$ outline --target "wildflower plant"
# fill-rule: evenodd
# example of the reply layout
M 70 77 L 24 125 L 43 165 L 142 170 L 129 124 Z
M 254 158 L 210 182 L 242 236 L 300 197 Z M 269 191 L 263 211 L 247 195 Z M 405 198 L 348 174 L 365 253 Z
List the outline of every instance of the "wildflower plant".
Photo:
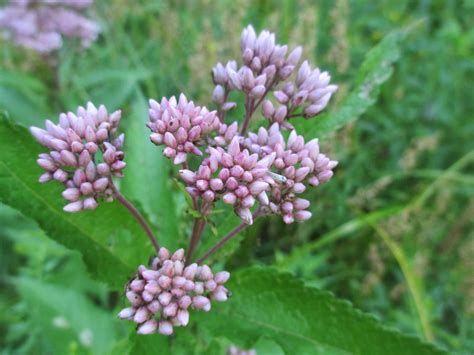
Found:
M 0 199 L 35 219 L 44 230 L 67 247 L 80 250 L 90 273 L 115 290 L 123 290 L 117 313 L 137 334 L 132 341 L 157 333 L 172 338 L 167 343 L 159 336 L 145 338 L 152 340 L 159 338 L 160 346 L 178 340 L 181 334 L 193 334 L 187 338 L 211 337 L 225 340 L 222 349 L 230 354 L 255 354 L 268 340 L 290 353 L 332 352 L 333 348 L 342 352 L 382 353 L 388 345 L 396 353 L 403 353 L 408 344 L 427 354 L 425 345 L 381 327 L 373 320 L 330 295 L 302 283 L 292 276 L 263 266 L 233 270 L 222 249 L 258 220 L 271 217 L 287 224 L 303 223 L 313 217 L 314 208 L 308 194 L 332 179 L 338 162 L 328 155 L 312 129 L 329 117 L 321 115 L 337 89 L 327 72 L 316 67 L 303 58 L 303 48 L 278 44 L 275 34 L 265 30 L 258 33 L 249 25 L 241 34 L 239 59 L 218 63 L 212 69 L 210 78 L 214 86 L 208 103 L 196 103 L 184 93 L 169 97 L 154 97 L 142 106 L 143 131 L 124 130 L 121 122 L 128 114 L 89 102 L 71 112 L 61 113 L 57 120 L 47 120 L 43 127 L 30 127 L 30 133 L 41 146 L 26 140 L 24 131 L 0 116 L 0 145 L 3 151 L 0 157 L 0 178 L 7 182 L 0 184 Z M 165 156 L 158 164 L 168 163 L 170 169 L 159 175 L 178 183 L 191 222 L 174 234 L 186 233 L 185 243 L 163 229 L 156 238 L 156 226 L 149 222 L 147 210 L 128 197 L 127 174 L 133 175 L 142 146 L 134 151 L 132 146 L 141 140 L 153 153 Z M 81 10 L 87 8 L 88 0 L 79 9 L 73 1 L 34 2 L 26 0 L 12 5 L 31 11 L 45 7 Z M 354 96 L 360 106 L 369 104 L 374 78 L 370 74 Z M 215 228 L 219 212 L 228 213 L 236 224 Z M 30 170 L 24 162 L 33 156 L 42 171 Z M 26 196 L 29 191 L 35 192 L 27 202 L 21 202 L 17 195 Z M 380 68 L 396 59 L 390 57 L 381 57 Z M 141 243 L 146 235 L 153 249 L 152 253 Z M 302 254 L 292 253 L 285 257 L 289 264 Z M 172 194 L 162 188 L 171 184 L 162 184 L 160 193 Z M 18 139 L 25 144 L 20 149 Z
M 118 132 L 121 110 L 110 114 L 103 105 L 97 107 L 90 103 L 74 112 L 60 114 L 58 124 L 46 120 L 45 129 L 31 127 L 31 133 L 48 151 L 39 155 L 37 163 L 45 171 L 39 178 L 40 182 L 58 181 L 64 185 L 63 197 L 68 201 L 63 211 L 74 212 L 96 209 L 99 203 L 116 199 L 126 207 L 145 229 L 156 252 L 149 266 L 139 265 L 136 276 L 126 285 L 126 297 L 131 305 L 119 313 L 120 318 L 134 321 L 140 334 L 158 333 L 172 335 L 174 326 L 187 326 L 189 319 L 189 309 L 211 311 L 211 301 L 222 302 L 228 300 L 229 290 L 223 285 L 231 275 L 225 271 L 214 274 L 204 261 L 257 218 L 273 214 L 280 215 L 287 224 L 311 218 L 310 201 L 299 197 L 309 186 L 314 187 L 329 180 L 337 163 L 321 153 L 317 138 L 305 143 L 304 138 L 296 133 L 290 121 L 299 117 L 312 118 L 323 110 L 338 87 L 329 84 L 329 75 L 317 69 L 311 70 L 307 62 L 299 63 L 303 48 L 297 47 L 288 54 L 288 46 L 275 44 L 275 34 L 263 30 L 258 36 L 252 26 L 247 26 L 241 36 L 241 65 L 232 60 L 225 65 L 219 63 L 213 68 L 212 77 L 215 84 L 213 100 L 217 105 L 217 111 L 196 105 L 182 94 L 157 101 L 150 99 L 148 126 L 151 132 L 150 141 L 155 145 L 164 146 L 163 155 L 181 167 L 179 175 L 191 199 L 196 215 L 187 250 L 179 249 L 171 254 L 165 247 L 160 247 L 151 228 L 135 206 L 123 196 L 113 181 L 113 177 L 122 178 L 126 165 L 122 149 L 125 137 Z M 198 260 L 192 259 L 214 205 L 219 199 L 231 207 L 243 222 L 226 235 Z M 244 94 L 245 116 L 242 122 L 226 122 L 226 114 L 237 107 L 237 103 L 228 101 L 229 93 L 237 90 Z M 198 161 L 194 169 L 190 163 L 190 156 L 197 157 Z M 289 83 L 292 73 L 296 73 L 296 84 Z M 253 133 L 249 129 L 261 124 L 268 126 L 261 126 Z M 277 101 L 274 105 L 271 100 L 272 94 Z M 285 131 L 290 131 L 288 138 L 284 138 Z

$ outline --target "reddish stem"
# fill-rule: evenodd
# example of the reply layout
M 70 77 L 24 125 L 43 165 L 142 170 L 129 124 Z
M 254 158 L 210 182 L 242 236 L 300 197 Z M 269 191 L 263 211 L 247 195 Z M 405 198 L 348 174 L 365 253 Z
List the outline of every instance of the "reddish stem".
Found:
M 144 218 L 140 213 L 137 208 L 120 193 L 117 189 L 113 183 L 111 179 L 109 179 L 115 198 L 126 208 L 139 223 L 145 231 L 147 235 L 157 254 L 158 254 L 160 247 L 154 234 L 150 227 Z
M 220 240 L 210 249 L 200 258 L 195 262 L 199 264 L 219 250 L 222 246 L 234 237 L 244 229 L 250 225 L 243 223 L 242 223 L 236 227 L 226 235 Z M 254 220 L 258 217 L 262 215 L 261 212 L 263 212 L 259 209 L 253 214 L 253 218 Z
M 200 258 L 195 263 L 200 264 L 206 259 L 213 254 L 218 250 L 228 241 L 238 234 L 241 231 L 247 227 L 248 225 L 244 223 L 241 223 L 240 225 L 235 228 L 224 237 L 218 242 Z

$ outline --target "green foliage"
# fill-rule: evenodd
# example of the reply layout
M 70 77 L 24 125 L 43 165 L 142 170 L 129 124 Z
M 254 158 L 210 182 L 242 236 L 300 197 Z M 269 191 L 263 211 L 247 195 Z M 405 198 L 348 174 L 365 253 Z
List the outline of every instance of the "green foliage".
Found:
M 111 352 L 115 341 L 118 337 L 118 322 L 111 317 L 110 312 L 101 309 L 94 305 L 85 295 L 67 287 L 66 283 L 61 286 L 47 284 L 27 277 L 22 277 L 14 281 L 20 295 L 27 303 L 34 322 L 40 327 L 50 341 L 53 347 L 59 347 L 52 351 L 58 353 L 68 345 L 60 342 L 68 341 L 69 336 L 65 336 L 60 333 L 71 334 L 84 348 L 89 348 L 92 353 L 103 354 Z
M 408 348 L 412 354 L 433 354 L 442 352 L 415 339 L 383 327 L 373 318 L 353 309 L 347 302 L 336 300 L 330 293 L 307 287 L 287 274 L 280 274 L 270 269 L 255 267 L 234 274 L 228 288 L 233 290 L 232 302 L 216 305 L 211 313 L 197 316 L 199 322 L 212 330 L 213 334 L 235 339 L 241 346 L 249 347 L 262 336 L 268 337 L 287 353 L 336 354 L 348 352 L 358 354 L 405 354 Z
M 138 265 L 146 260 L 149 254 L 149 246 L 146 237 L 138 224 L 126 211 L 122 206 L 117 203 L 99 207 L 94 213 L 83 213 L 75 215 L 66 214 L 62 209 L 63 205 L 60 186 L 52 184 L 42 185 L 36 181 L 41 171 L 36 165 L 35 158 L 42 151 L 40 146 L 33 140 L 26 129 L 13 123 L 3 116 L 0 119 L 0 145 L 2 152 L 0 160 L 0 201 L 19 210 L 25 215 L 33 218 L 48 235 L 69 248 L 80 251 L 89 270 L 93 274 L 100 280 L 106 282 L 113 288 L 121 289 L 125 280 Z
M 133 112 L 126 131 L 127 173 L 121 184 L 124 194 L 141 203 L 153 223 L 158 224 L 158 238 L 161 244 L 171 250 L 177 249 L 179 237 L 177 214 L 172 190 L 171 167 L 168 160 L 161 155 L 161 149 L 152 144 L 147 138 L 149 131 L 145 125 L 147 118 L 147 103 L 142 94 L 137 92 L 135 101 L 132 107 Z
M 414 338 L 418 336 L 456 353 L 472 353 L 474 346 L 472 287 L 473 233 L 473 150 L 472 99 L 474 32 L 471 23 L 472 1 L 347 1 L 271 0 L 255 4 L 237 0 L 182 2 L 141 0 L 133 4 L 116 0 L 96 3 L 93 12 L 103 30 L 97 43 L 81 54 L 72 43 L 64 43 L 57 67 L 51 67 L 31 52 L 15 47 L 0 37 L 0 111 L 5 110 L 13 121 L 0 115 L 0 203 L 0 299 L 0 353 L 121 354 L 223 354 L 231 344 L 263 354 L 305 353 L 439 353 L 439 349 Z M 171 248 L 182 247 L 191 227 L 185 191 L 171 178 L 177 170 L 148 139 L 146 99 L 183 93 L 200 104 L 207 104 L 212 90 L 209 72 L 214 63 L 238 56 L 238 33 L 248 23 L 277 32 L 278 43 L 303 44 L 311 62 L 329 73 L 339 88 L 328 111 L 312 120 L 294 119 L 295 128 L 307 138 L 322 137 L 321 150 L 340 163 L 331 182 L 306 193 L 314 217 L 305 223 L 286 226 L 277 218 L 261 221 L 239 235 L 209 260 L 217 270 L 223 264 L 233 273 L 228 287 L 234 294 L 227 303 L 213 305 L 212 312 L 192 312 L 190 326 L 178 329 L 173 337 L 135 335 L 133 324 L 116 321 L 115 315 L 124 302 L 119 293 L 138 265 L 146 262 L 152 251 L 142 230 L 118 203 L 104 203 L 94 213 L 65 214 L 59 185 L 37 183 L 40 170 L 33 161 L 42 150 L 21 125 L 41 125 L 41 121 L 90 101 L 124 111 L 121 128 L 126 132 L 125 160 L 128 165 L 119 188 L 150 220 L 161 244 Z M 240 222 L 230 209 L 217 205 L 195 256 L 199 257 Z M 242 108 L 228 114 L 229 119 L 241 119 Z M 263 265 L 277 267 L 279 273 Z

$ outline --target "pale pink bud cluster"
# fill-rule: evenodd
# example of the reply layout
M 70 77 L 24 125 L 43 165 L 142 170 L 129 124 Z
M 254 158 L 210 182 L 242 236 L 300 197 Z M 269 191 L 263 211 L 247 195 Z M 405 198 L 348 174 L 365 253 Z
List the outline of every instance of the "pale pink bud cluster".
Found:
M 314 139 L 306 143 L 303 137 L 298 135 L 293 129 L 286 142 L 282 134 L 278 124 L 276 122 L 267 130 L 261 126 L 257 134 L 251 132 L 244 141 L 243 145 L 252 152 L 264 157 L 272 156 L 271 171 L 270 175 L 275 183 L 271 185 L 269 210 L 273 213 L 282 215 L 285 223 L 292 223 L 296 220 L 302 221 L 310 218 L 311 214 L 307 209 L 311 203 L 307 200 L 297 197 L 297 195 L 303 193 L 308 185 L 316 186 L 329 180 L 333 175 L 332 169 L 337 166 L 337 162 L 330 159 L 320 152 L 318 139 Z
M 209 112 L 206 107 L 195 106 L 193 102 L 187 100 L 184 94 L 181 94 L 178 102 L 174 96 L 169 99 L 163 97 L 160 104 L 154 100 L 150 100 L 149 117 L 150 120 L 147 125 L 152 132 L 150 136 L 151 141 L 157 145 L 165 145 L 166 147 L 163 152 L 165 156 L 173 160 L 175 164 L 181 164 L 187 160 L 187 154 L 202 155 L 202 152 L 197 148 L 205 143 L 205 138 L 212 132 L 217 132 L 221 125 L 215 111 Z
M 12 0 L 10 4 L 0 10 L 0 29 L 3 29 L 6 37 L 9 38 L 19 45 L 29 48 L 41 53 L 48 53 L 61 47 L 63 37 L 75 38 L 79 39 L 83 48 L 87 48 L 97 37 L 99 32 L 99 26 L 95 23 L 83 16 L 79 11 L 88 7 L 92 4 L 92 0 L 47 0 L 43 1 L 29 0 Z
M 222 123 L 220 125 L 216 136 L 208 139 L 208 144 L 213 147 L 218 146 L 225 147 L 231 142 L 234 137 L 238 136 L 238 131 L 239 127 L 238 122 L 234 121 L 233 123 L 229 125 Z
M 285 125 L 285 120 L 294 113 L 299 110 L 303 117 L 308 118 L 318 115 L 327 105 L 332 95 L 339 88 L 335 85 L 329 85 L 330 77 L 327 72 L 322 72 L 317 68 L 312 70 L 308 61 L 304 61 L 299 69 L 294 83 L 288 83 L 280 90 L 274 92 L 274 96 L 276 100 L 280 105 L 274 106 L 270 100 L 265 100 L 262 106 L 262 110 L 264 117 L 268 118 L 270 121 Z
M 232 205 L 237 215 L 247 224 L 253 224 L 251 209 L 257 200 L 263 205 L 267 205 L 269 200 L 266 191 L 270 189 L 270 184 L 273 180 L 268 174 L 268 169 L 273 162 L 275 154 L 270 154 L 259 160 L 258 154 L 250 154 L 247 149 L 241 150 L 239 139 L 236 135 L 225 151 L 221 147 L 216 148 L 208 147 L 209 157 L 204 160 L 197 172 L 185 169 L 180 171 L 181 178 L 188 184 L 187 191 L 194 197 L 201 196 L 205 202 L 210 203 L 220 198 L 227 204 Z
M 123 160 L 124 155 L 121 149 L 124 142 L 124 134 L 116 135 L 118 125 L 121 118 L 121 111 L 116 111 L 110 114 L 102 104 L 97 108 L 89 101 L 87 108 L 79 107 L 76 114 L 72 112 L 60 114 L 58 125 L 46 119 L 45 126 L 46 130 L 36 127 L 31 127 L 30 131 L 39 143 L 48 148 L 50 152 L 40 154 L 37 163 L 46 172 L 40 176 L 39 181 L 43 183 L 54 179 L 64 184 L 65 189 L 61 195 L 70 202 L 63 209 L 68 212 L 76 212 L 86 209 L 95 209 L 98 204 L 98 200 L 102 198 L 109 200 L 113 199 L 110 181 L 111 176 L 122 177 L 126 164 Z
M 211 301 L 224 302 L 229 298 L 229 292 L 223 285 L 230 277 L 229 272 L 223 271 L 214 274 L 207 265 L 199 266 L 195 263 L 185 266 L 184 249 L 179 249 L 172 256 L 166 248 L 160 248 L 158 256 L 152 259 L 150 268 L 141 265 L 136 276 L 127 284 L 126 296 L 132 306 L 124 309 L 118 314 L 119 318 L 131 320 L 138 324 L 137 333 L 142 334 L 150 334 L 158 332 L 164 335 L 172 335 L 174 326 L 186 326 L 189 321 L 189 309 L 203 310 L 207 312 L 211 310 Z
M 239 348 L 236 346 L 235 345 L 231 345 L 228 349 L 227 351 L 227 355 L 257 355 L 257 351 L 254 349 L 247 349 L 247 350 Z
M 302 47 L 297 47 L 287 56 L 288 47 L 285 45 L 282 46 L 275 43 L 275 34 L 265 30 L 258 35 L 252 26 L 248 26 L 242 33 L 241 38 L 241 52 L 243 64 L 239 69 L 236 61 L 229 61 L 225 66 L 219 62 L 212 70 L 213 80 L 216 86 L 213 93 L 212 100 L 219 105 L 224 112 L 236 106 L 235 102 L 227 102 L 227 98 L 230 91 L 237 90 L 245 92 L 250 100 L 257 101 L 263 98 L 268 91 L 281 80 L 286 80 L 293 72 L 302 54 Z

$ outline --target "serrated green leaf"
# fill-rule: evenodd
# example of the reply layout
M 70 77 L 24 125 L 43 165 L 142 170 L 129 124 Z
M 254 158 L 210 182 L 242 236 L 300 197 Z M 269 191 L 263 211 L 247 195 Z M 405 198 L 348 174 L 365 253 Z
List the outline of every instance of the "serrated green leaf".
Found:
M 298 119 L 293 122 L 296 130 L 306 137 L 323 136 L 358 118 L 371 106 L 375 103 L 379 93 L 380 86 L 389 79 L 393 71 L 393 64 L 399 59 L 400 53 L 400 43 L 406 33 L 403 31 L 395 31 L 387 36 L 376 46 L 368 52 L 360 68 L 357 76 L 356 85 L 352 92 L 344 99 L 340 106 L 336 111 L 323 114 L 313 119 L 305 120 Z
M 92 212 L 87 211 L 76 214 L 69 214 L 63 211 L 64 201 L 61 196 L 62 186 L 52 183 L 40 184 L 37 180 L 42 171 L 36 164 L 35 160 L 38 154 L 44 151 L 31 137 L 26 128 L 13 124 L 0 114 L 0 149 L 2 153 L 0 157 L 0 201 L 17 209 L 27 216 L 35 220 L 50 237 L 69 248 L 78 250 L 82 253 L 85 264 L 96 279 L 108 283 L 111 288 L 121 289 L 129 276 L 139 264 L 145 262 L 148 256 L 152 253 L 146 236 L 137 222 L 127 213 L 126 209 L 117 202 L 103 204 L 96 210 Z
M 353 308 L 349 302 L 336 299 L 331 293 L 304 286 L 302 282 L 288 274 L 279 273 L 273 269 L 260 267 L 253 267 L 233 274 L 227 286 L 232 292 L 232 297 L 225 303 L 213 305 L 212 311 L 208 313 L 197 312 L 192 315 L 192 322 L 211 330 L 215 336 L 224 336 L 237 342 L 236 345 L 248 348 L 261 337 L 265 336 L 275 342 L 288 354 L 397 354 L 434 354 L 443 352 L 431 345 L 383 326 L 376 319 Z
M 160 244 L 172 250 L 177 249 L 179 237 L 177 214 L 171 186 L 172 181 L 169 177 L 172 163 L 161 154 L 161 149 L 152 144 L 149 139 L 149 131 L 146 125 L 148 116 L 147 109 L 147 103 L 141 92 L 137 91 L 136 99 L 132 107 L 134 113 L 128 118 L 126 129 L 126 137 L 127 173 L 122 182 L 123 192 L 128 196 L 140 201 L 144 209 L 158 227 L 158 237 Z

